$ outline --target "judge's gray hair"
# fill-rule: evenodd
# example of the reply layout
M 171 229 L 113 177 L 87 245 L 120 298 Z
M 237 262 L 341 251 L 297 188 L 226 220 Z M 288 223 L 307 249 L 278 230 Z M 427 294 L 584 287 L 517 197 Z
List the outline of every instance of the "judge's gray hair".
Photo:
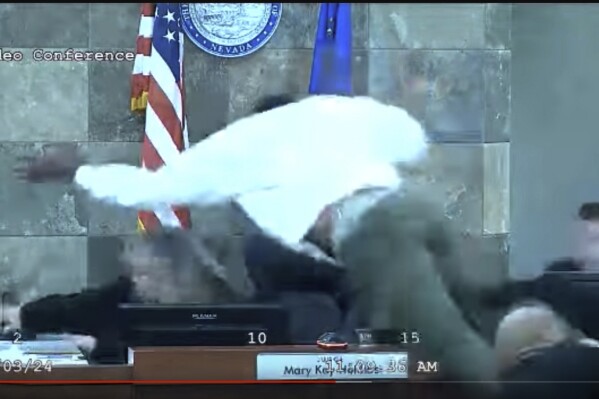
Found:
M 227 232 L 208 234 L 202 231 L 177 230 L 165 230 L 147 235 L 130 237 L 125 240 L 124 260 L 126 264 L 136 257 L 151 257 L 165 260 L 166 266 L 172 269 L 174 280 L 178 285 L 177 290 L 181 302 L 207 303 L 222 303 L 231 302 L 248 298 L 254 293 L 254 287 L 248 276 L 243 259 L 243 237 Z

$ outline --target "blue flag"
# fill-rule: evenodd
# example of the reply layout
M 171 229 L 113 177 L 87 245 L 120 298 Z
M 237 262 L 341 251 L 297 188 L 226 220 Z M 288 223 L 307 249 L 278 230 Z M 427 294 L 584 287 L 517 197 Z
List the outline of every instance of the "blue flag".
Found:
M 351 22 L 351 3 L 321 3 L 314 52 L 309 89 L 309 94 L 333 94 L 348 95 L 352 94 L 352 45 Z

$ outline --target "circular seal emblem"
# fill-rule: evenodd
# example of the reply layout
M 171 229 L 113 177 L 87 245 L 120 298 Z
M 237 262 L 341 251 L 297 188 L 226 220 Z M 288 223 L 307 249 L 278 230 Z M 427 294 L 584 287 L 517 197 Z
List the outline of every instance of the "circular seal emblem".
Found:
M 230 58 L 241 57 L 252 53 L 258 50 L 268 42 L 274 33 L 281 19 L 282 3 L 184 3 L 180 5 L 182 26 L 187 35 L 193 43 L 203 50 L 215 56 Z

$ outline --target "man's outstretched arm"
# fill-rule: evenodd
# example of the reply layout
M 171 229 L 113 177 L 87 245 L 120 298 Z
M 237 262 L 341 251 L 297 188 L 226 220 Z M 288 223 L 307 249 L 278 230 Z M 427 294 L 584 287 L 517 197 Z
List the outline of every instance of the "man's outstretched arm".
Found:
M 228 168 L 215 156 L 196 146 L 179 155 L 168 164 L 155 171 L 126 164 L 117 164 L 91 165 L 75 145 L 64 144 L 45 148 L 41 155 L 25 158 L 13 169 L 19 179 L 32 183 L 59 182 L 72 182 L 98 200 L 122 206 L 140 209 L 151 209 L 166 205 L 208 204 L 232 198 L 238 193 L 252 188 L 247 180 L 234 178 L 235 170 Z
M 187 173 L 174 176 L 170 167 L 164 166 L 155 172 L 144 168 L 123 164 L 107 164 L 105 165 L 84 165 L 78 168 L 74 176 L 73 181 L 78 187 L 84 190 L 94 198 L 103 202 L 138 209 L 152 209 L 167 205 L 189 205 L 193 203 L 212 203 L 223 199 L 224 195 L 203 191 L 198 183 L 187 177 Z

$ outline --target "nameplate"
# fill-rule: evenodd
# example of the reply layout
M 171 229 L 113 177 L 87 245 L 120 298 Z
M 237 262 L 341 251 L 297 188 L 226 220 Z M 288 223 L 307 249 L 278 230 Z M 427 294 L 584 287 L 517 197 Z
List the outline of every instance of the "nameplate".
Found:
M 404 352 L 379 352 L 377 353 L 262 353 L 257 355 L 257 380 L 339 380 L 402 379 L 408 378 L 408 354 Z

